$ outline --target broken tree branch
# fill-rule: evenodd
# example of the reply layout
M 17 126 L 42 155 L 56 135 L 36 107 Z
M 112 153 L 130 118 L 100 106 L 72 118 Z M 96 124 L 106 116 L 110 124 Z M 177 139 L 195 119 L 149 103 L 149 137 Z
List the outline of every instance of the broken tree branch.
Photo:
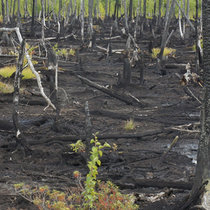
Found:
M 145 105 L 145 104 L 135 97 L 132 96 L 127 94 L 120 94 L 116 91 L 112 89 L 109 89 L 94 82 L 90 81 L 90 80 L 79 75 L 77 77 L 83 82 L 89 86 L 97 89 L 117 99 L 124 102 L 129 105 L 138 105 L 142 107 L 146 106 Z

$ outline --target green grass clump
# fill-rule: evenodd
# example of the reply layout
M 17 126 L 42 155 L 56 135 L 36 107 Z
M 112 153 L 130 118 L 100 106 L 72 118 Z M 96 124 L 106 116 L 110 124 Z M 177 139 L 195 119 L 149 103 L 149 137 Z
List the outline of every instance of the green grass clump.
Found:
M 3 83 L 4 82 L 0 82 L 0 93 L 7 94 L 15 92 L 14 91 L 14 87 L 12 85 Z
M 124 129 L 127 131 L 134 130 L 136 126 L 135 127 L 135 123 L 133 119 L 129 119 L 131 120 L 127 120 L 124 126 Z
M 16 66 L 14 65 L 10 66 L 8 66 L 1 68 L 0 69 L 0 76 L 5 77 L 3 78 L 7 78 L 11 77 L 11 76 L 16 70 Z M 28 67 L 24 69 L 22 73 L 23 77 L 22 79 L 31 79 L 35 78 L 35 75 L 34 75 L 29 67 Z
M 170 55 L 174 56 L 176 51 L 176 49 L 170 48 L 166 48 L 168 47 L 164 48 L 163 56 L 166 56 Z M 161 49 L 159 48 L 153 48 L 152 51 L 152 58 L 157 58 L 159 54 Z

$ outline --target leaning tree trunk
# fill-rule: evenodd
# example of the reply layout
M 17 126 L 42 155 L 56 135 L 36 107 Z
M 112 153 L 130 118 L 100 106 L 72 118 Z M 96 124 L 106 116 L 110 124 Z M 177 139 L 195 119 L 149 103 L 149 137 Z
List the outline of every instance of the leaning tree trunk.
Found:
M 204 54 L 203 58 L 204 66 L 204 97 L 202 106 L 201 119 L 201 133 L 199 145 L 198 149 L 197 160 L 196 174 L 193 188 L 193 192 L 196 192 L 199 187 L 206 181 L 208 181 L 208 185 L 205 188 L 204 194 L 201 196 L 202 200 L 203 207 L 206 209 L 210 209 L 209 199 L 210 189 L 209 191 L 210 181 L 210 126 L 210 111 L 209 113 L 210 107 L 210 0 L 203 0 L 203 16 L 205 17 L 203 20 L 203 46 Z M 206 199 L 206 202 L 204 203 L 204 199 Z

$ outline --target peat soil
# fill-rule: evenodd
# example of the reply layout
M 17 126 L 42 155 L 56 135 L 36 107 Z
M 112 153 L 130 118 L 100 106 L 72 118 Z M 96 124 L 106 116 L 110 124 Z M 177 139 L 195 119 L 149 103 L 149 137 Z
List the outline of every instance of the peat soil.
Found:
M 85 102 L 88 101 L 93 133 L 99 132 L 98 137 L 101 142 L 107 142 L 112 145 L 117 144 L 117 151 L 105 150 L 102 160 L 102 165 L 99 169 L 98 178 L 102 180 L 110 180 L 119 186 L 124 193 L 135 193 L 137 203 L 141 209 L 173 209 L 175 204 L 179 202 L 190 192 L 195 172 L 196 157 L 199 134 L 200 103 L 192 95 L 187 88 L 180 85 L 178 74 L 182 76 L 185 71 L 185 66 L 180 64 L 194 63 L 195 54 L 190 47 L 192 46 L 192 36 L 185 43 L 181 42 L 178 32 L 176 30 L 168 45 L 176 49 L 176 56 L 168 58 L 167 64 L 178 64 L 166 67 L 166 75 L 161 75 L 157 69 L 156 60 L 151 58 L 148 49 L 152 34 L 147 30 L 136 40 L 144 55 L 144 83 L 140 86 L 140 67 L 132 67 L 132 83 L 125 87 L 117 86 L 119 75 L 123 70 L 123 58 L 122 54 L 113 53 L 107 57 L 104 51 L 97 46 L 107 48 L 108 41 L 101 37 L 102 32 L 96 33 L 96 47 L 90 49 L 81 43 L 80 39 L 74 36 L 58 42 L 58 48 L 70 48 L 79 49 L 76 56 L 72 56 L 67 60 L 59 57 L 59 102 L 61 110 L 57 125 L 57 130 L 53 129 L 53 121 L 55 114 L 51 108 L 44 110 L 46 104 L 43 98 L 39 95 L 39 91 L 35 80 L 21 81 L 25 91 L 21 92 L 20 105 L 20 122 L 26 139 L 32 150 L 31 154 L 26 154 L 23 149 L 15 150 L 15 142 L 12 115 L 13 108 L 12 95 L 0 95 L 0 191 L 0 209 L 37 209 L 14 192 L 13 184 L 23 182 L 33 185 L 48 185 L 53 188 L 63 189 L 74 185 L 73 171 L 79 170 L 84 178 L 88 171 L 83 156 L 72 152 L 68 144 L 76 142 L 79 138 L 85 140 L 86 128 Z M 111 90 L 115 90 L 122 95 L 130 94 L 140 100 L 145 106 L 127 104 L 86 84 L 79 79 L 77 74 Z M 111 40 L 112 50 L 125 49 L 126 37 Z M 197 84 L 189 84 L 188 87 L 197 98 L 201 98 L 202 88 Z M 134 130 L 124 130 L 125 122 L 130 119 L 134 120 L 135 126 Z M 15 59 L 5 55 L 0 57 L 2 66 Z M 103 37 L 109 37 L 110 25 L 103 24 Z M 34 57 L 38 62 L 37 69 L 43 66 L 44 57 L 39 57 L 37 53 Z M 49 87 L 43 75 L 43 83 L 46 93 L 49 94 Z M 169 150 L 170 145 L 176 136 L 179 136 L 178 142 Z M 37 42 L 35 38 L 26 40 L 34 46 Z M 155 45 L 160 43 L 161 35 L 157 35 Z M 8 83 L 12 83 L 12 79 L 8 79 Z M 191 71 L 195 71 L 193 64 Z M 79 32 L 79 27 L 75 34 Z M 51 44 L 55 44 L 54 39 Z

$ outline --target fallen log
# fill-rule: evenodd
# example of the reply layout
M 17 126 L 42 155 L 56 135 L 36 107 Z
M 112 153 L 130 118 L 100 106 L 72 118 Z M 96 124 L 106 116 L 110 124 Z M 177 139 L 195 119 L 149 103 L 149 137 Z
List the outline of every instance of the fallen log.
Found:
M 138 133 L 123 133 L 125 134 L 119 133 L 103 134 L 99 134 L 97 135 L 98 139 L 102 140 L 105 139 L 112 139 L 127 138 L 131 139 L 132 138 L 140 139 L 147 136 L 151 136 L 160 134 L 164 132 L 170 132 L 169 130 L 159 129 L 155 130 L 149 130 L 144 132 Z M 45 138 L 39 141 L 31 141 L 30 143 L 31 145 L 46 144 L 50 143 L 49 144 L 57 142 L 65 142 L 67 143 L 78 140 L 78 139 L 83 140 L 87 139 L 86 138 L 86 135 L 79 136 L 77 135 L 63 135 L 61 136 L 54 136 L 50 137 L 47 139 Z M 94 137 L 93 135 L 92 137 Z
M 134 121 L 138 121 L 147 120 L 148 118 L 148 114 L 142 114 L 142 116 L 133 115 L 132 117 L 132 113 L 126 113 L 128 114 L 124 113 L 120 112 L 120 113 L 112 111 L 100 109 L 101 110 L 94 110 L 90 111 L 90 114 L 93 115 L 108 117 L 114 119 L 126 120 L 133 119 Z
M 79 75 L 76 76 L 81 80 L 81 81 L 89 86 L 101 91 L 119 100 L 124 102 L 125 103 L 129 105 L 134 105 L 144 107 L 146 106 L 146 104 L 142 102 L 138 99 L 130 94 L 121 94 L 114 90 L 113 89 L 109 89 L 94 82 L 90 80 Z
M 191 190 L 193 185 L 193 182 L 175 181 L 170 181 L 154 179 L 133 179 L 132 182 L 134 183 L 126 183 L 125 179 L 121 178 L 123 179 L 116 182 L 116 183 L 119 187 L 124 188 L 131 188 L 148 187 L 163 188 L 167 187 L 168 188 L 173 188 L 180 189 Z
M 169 63 L 165 65 L 165 68 L 173 69 L 174 68 L 185 68 L 186 66 L 186 64 L 170 63 Z

